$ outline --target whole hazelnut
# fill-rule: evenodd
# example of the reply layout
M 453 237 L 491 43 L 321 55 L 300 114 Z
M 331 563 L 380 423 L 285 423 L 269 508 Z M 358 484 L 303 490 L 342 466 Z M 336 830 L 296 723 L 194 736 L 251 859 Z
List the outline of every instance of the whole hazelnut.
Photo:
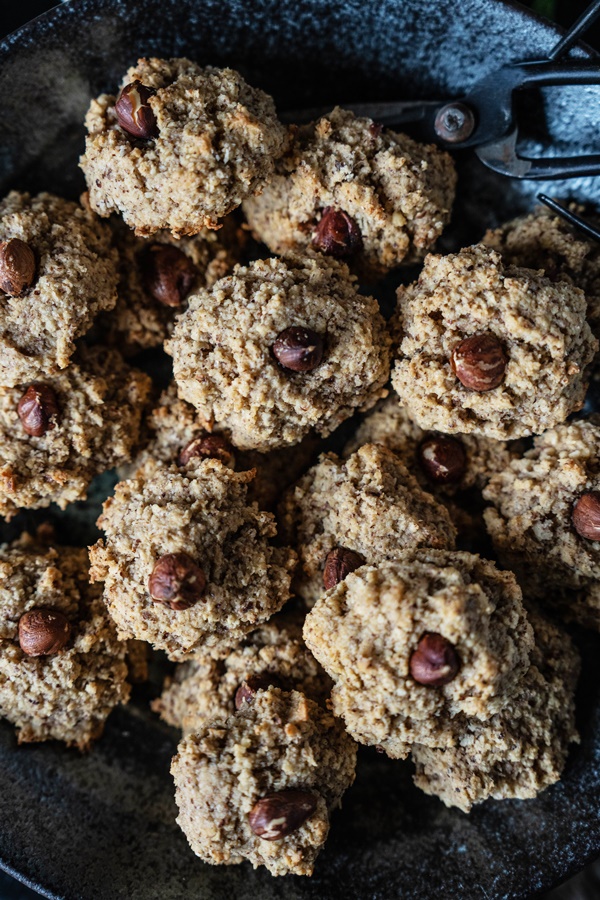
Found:
M 250 827 L 255 834 L 265 840 L 273 841 L 282 839 L 297 830 L 315 811 L 317 807 L 317 799 L 315 795 L 305 791 L 297 790 L 283 790 L 266 795 L 255 803 L 248 816 Z
M 144 281 L 146 288 L 153 298 L 162 304 L 169 307 L 177 307 L 181 305 L 191 290 L 198 274 L 196 267 L 186 254 L 174 246 L 156 243 L 147 248 L 143 256 L 142 264 Z
M 155 115 L 148 101 L 157 92 L 137 80 L 124 86 L 121 90 L 115 103 L 115 111 L 119 125 L 129 134 L 140 139 L 149 139 L 158 136 L 158 129 Z
M 345 579 L 347 575 L 364 565 L 365 561 L 361 555 L 351 550 L 341 547 L 337 547 L 328 553 L 325 562 L 323 577 L 323 583 L 326 590 L 329 590 Z
M 149 592 L 153 600 L 177 611 L 186 610 L 199 601 L 204 595 L 206 586 L 206 578 L 203 571 L 186 552 L 182 552 L 164 554 L 157 561 L 149 578 Z
M 480 392 L 489 391 L 499 386 L 504 378 L 508 359 L 501 343 L 496 336 L 490 333 L 483 333 L 474 335 L 463 340 L 453 349 L 450 362 L 455 375 L 466 388 Z
M 29 610 L 20 617 L 18 627 L 18 635 L 20 647 L 25 654 L 33 657 L 54 655 L 64 648 L 70 637 L 71 629 L 69 621 L 61 611 L 53 609 L 40 607 Z
M 577 532 L 580 536 L 592 541 L 600 541 L 600 492 L 596 491 L 591 491 L 582 494 L 573 506 L 572 517 L 573 524 Z
M 418 461 L 427 478 L 432 482 L 438 484 L 450 484 L 459 482 L 466 471 L 467 459 L 463 444 L 457 439 L 443 435 L 431 435 L 423 440 L 418 449 L 417 454 Z
M 280 333 L 272 346 L 272 353 L 281 366 L 295 372 L 307 372 L 316 368 L 322 360 L 324 348 L 323 338 L 311 329 L 298 326 L 291 326 Z
M 21 296 L 34 282 L 36 268 L 35 257 L 32 249 L 27 243 L 16 238 L 0 242 L 0 289 L 9 295 L 15 297 Z
M 325 207 L 321 218 L 317 225 L 312 238 L 312 245 L 321 252 L 338 259 L 344 259 L 352 256 L 359 252 L 363 246 L 362 236 L 359 227 L 354 218 L 342 210 L 331 207 Z
M 20 399 L 17 406 L 17 413 L 21 421 L 22 426 L 26 433 L 32 436 L 39 437 L 55 427 L 59 412 L 58 402 L 55 391 L 49 385 L 42 383 L 32 383 L 27 389 Z
M 178 456 L 177 464 L 181 467 L 187 465 L 192 458 L 206 459 L 210 458 L 219 460 L 226 466 L 230 468 L 234 465 L 234 457 L 231 445 L 222 435 L 216 434 L 197 435 L 183 447 Z
M 419 641 L 409 660 L 409 667 L 410 673 L 414 680 L 423 686 L 442 686 L 453 680 L 460 668 L 460 662 L 454 645 L 439 633 L 425 633 Z

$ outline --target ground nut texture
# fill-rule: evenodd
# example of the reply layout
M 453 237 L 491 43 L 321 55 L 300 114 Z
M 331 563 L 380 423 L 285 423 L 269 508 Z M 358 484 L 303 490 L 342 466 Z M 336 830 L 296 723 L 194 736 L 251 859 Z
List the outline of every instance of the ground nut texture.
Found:
M 466 812 L 475 804 L 487 799 L 531 798 L 560 779 L 571 743 L 579 740 L 575 724 L 574 691 L 579 672 L 579 657 L 567 634 L 535 613 L 530 616 L 535 636 L 535 645 L 531 654 L 531 665 L 517 693 L 503 710 L 484 723 L 459 714 L 451 723 L 456 745 L 445 749 L 433 749 L 416 744 L 411 750 L 416 767 L 415 784 L 429 794 L 437 795 L 447 806 L 456 806 Z
M 590 327 L 597 337 L 600 333 L 600 249 L 594 240 L 586 240 L 582 232 L 574 228 L 561 217 L 545 207 L 537 207 L 531 214 L 517 218 L 496 229 L 487 231 L 482 242 L 500 253 L 508 264 L 535 269 L 543 269 L 550 279 L 576 285 L 586 294 Z M 573 205 L 576 212 L 583 213 L 582 208 Z
M 200 287 L 209 287 L 217 280 L 227 274 L 240 259 L 245 239 L 244 234 L 232 217 L 227 217 L 219 230 L 204 229 L 197 235 L 177 240 L 167 231 L 158 232 L 151 241 L 138 237 L 118 219 L 111 220 L 115 244 L 119 253 L 119 275 L 118 298 L 114 309 L 100 317 L 99 322 L 104 340 L 119 347 L 122 352 L 128 355 L 147 348 L 160 346 L 171 332 L 176 315 L 187 307 L 187 298 L 177 307 L 166 305 L 154 297 L 147 287 L 148 256 L 156 244 L 173 246 L 185 254 L 196 268 L 196 275 L 190 288 L 191 292 Z
M 445 257 L 429 255 L 417 283 L 398 289 L 398 314 L 403 335 L 391 382 L 407 409 L 421 427 L 451 433 L 473 433 L 496 439 L 514 438 L 540 432 L 563 421 L 569 414 L 582 406 L 592 360 L 598 345 L 585 320 L 586 306 L 583 292 L 569 284 L 557 282 L 530 270 L 505 265 L 498 254 L 480 244 Z M 450 366 L 451 353 L 464 338 L 489 332 L 499 340 L 509 360 L 501 385 L 483 392 L 463 387 Z
M 185 659 L 227 640 L 238 639 L 265 621 L 282 607 L 288 597 L 291 574 L 296 558 L 292 550 L 271 546 L 277 531 L 273 515 L 259 511 L 247 498 L 247 486 L 252 474 L 234 472 L 216 460 L 209 459 L 180 474 L 167 466 L 155 465 L 150 471 L 117 485 L 114 497 L 107 500 L 98 523 L 107 536 L 90 549 L 92 579 L 105 581 L 104 597 L 121 637 L 143 639 L 164 650 L 174 659 Z M 185 553 L 203 570 L 207 583 L 203 596 L 188 609 L 174 609 L 153 600 L 149 592 L 149 579 L 159 558 L 172 553 Z
M 127 682 L 126 645 L 117 640 L 116 630 L 106 612 L 99 589 L 88 585 L 88 554 L 84 548 L 52 547 L 36 541 L 26 534 L 12 544 L 0 546 L 0 714 L 17 728 L 19 743 L 56 739 L 85 750 L 102 732 L 106 718 L 116 704 L 127 702 L 130 688 Z M 67 618 L 71 627 L 70 639 L 62 650 L 50 656 L 28 656 L 21 649 L 18 636 L 19 619 L 24 613 L 38 607 L 60 610 Z
M 297 690 L 310 699 L 324 706 L 331 689 L 331 681 L 304 644 L 302 637 L 302 620 L 294 621 L 283 612 L 246 637 L 224 657 L 216 659 L 207 654 L 179 665 L 173 677 L 167 680 L 161 697 L 151 706 L 164 720 L 187 733 L 199 731 L 212 720 L 222 721 L 236 712 L 236 694 L 245 681 L 252 690 L 271 685 L 288 690 Z M 240 699 L 237 705 L 246 706 Z
M 114 307 L 117 297 L 117 253 L 111 246 L 109 229 L 86 208 L 47 193 L 33 197 L 13 191 L 0 202 L 0 241 L 18 239 L 28 244 L 35 256 L 36 269 L 33 283 L 19 298 L 0 292 L 0 384 L 10 386 L 41 376 L 55 374 L 68 365 L 75 348 L 75 340 L 90 328 L 97 313 Z
M 449 220 L 455 191 L 456 175 L 451 157 L 432 145 L 420 144 L 403 134 L 396 134 L 364 118 L 356 118 L 352 112 L 336 108 L 331 114 L 297 130 L 289 150 L 277 163 L 276 172 L 260 194 L 245 201 L 244 210 L 254 234 L 276 254 L 301 253 L 312 244 L 318 224 L 327 208 L 342 211 L 353 219 L 360 233 L 357 250 L 351 263 L 367 279 L 381 276 L 407 258 L 421 255 L 432 246 Z
M 294 582 L 295 592 L 311 606 L 325 591 L 323 576 L 327 555 L 338 546 L 359 554 L 365 563 L 376 565 L 386 560 L 393 559 L 410 549 L 423 546 L 445 549 L 454 548 L 456 532 L 446 509 L 429 494 L 421 490 L 414 478 L 391 451 L 381 445 L 369 444 L 362 447 L 345 461 L 332 454 L 323 455 L 318 463 L 288 492 L 281 505 L 279 516 L 285 540 L 298 550 L 300 563 Z
M 151 380 L 145 374 L 128 366 L 117 351 L 99 347 L 88 348 L 82 347 L 71 364 L 64 372 L 43 380 L 55 392 L 59 412 L 51 421 L 51 426 L 40 436 L 27 434 L 18 412 L 18 403 L 29 387 L 26 382 L 13 388 L 0 388 L 0 514 L 10 519 L 20 508 L 48 507 L 52 501 L 64 509 L 70 502 L 85 498 L 87 489 L 94 476 L 130 459 L 139 436 L 143 410 L 151 392 Z
M 147 428 L 149 439 L 136 461 L 135 466 L 147 464 L 151 459 L 169 465 L 181 465 L 180 454 L 194 439 L 201 439 L 211 434 L 224 438 L 227 442 L 227 459 L 220 460 L 238 471 L 254 470 L 255 476 L 248 484 L 248 499 L 257 502 L 260 509 L 271 509 L 277 504 L 283 493 L 309 466 L 316 454 L 320 441 L 315 435 L 310 434 L 297 445 L 277 449 L 264 454 L 254 451 L 239 451 L 230 444 L 229 435 L 215 424 L 208 433 L 196 409 L 190 404 L 177 398 L 176 384 L 172 384 L 161 396 L 159 404 L 148 417 Z M 198 457 L 192 457 L 189 464 L 196 465 Z
M 230 432 L 233 443 L 240 448 L 264 451 L 299 442 L 312 428 L 325 437 L 357 409 L 369 409 L 383 394 L 389 371 L 390 339 L 374 298 L 359 295 L 345 265 L 322 257 L 287 260 L 259 260 L 216 283 L 212 289 L 197 292 L 189 301 L 189 308 L 178 320 L 172 338 L 164 347 L 173 356 L 174 374 L 180 396 L 193 404 L 209 427 L 215 421 Z M 311 371 L 293 371 L 280 365 L 272 353 L 272 346 L 282 331 L 294 326 L 311 329 L 324 340 L 323 360 Z
M 451 720 L 461 713 L 484 720 L 502 709 L 515 694 L 528 667 L 533 637 L 523 606 L 520 590 L 512 573 L 497 570 L 494 564 L 469 553 L 422 549 L 408 553 L 400 560 L 359 568 L 321 598 L 306 618 L 304 634 L 306 644 L 333 679 L 332 711 L 344 719 L 348 732 L 361 743 L 380 746 L 393 758 L 406 758 L 413 743 L 443 748 L 453 744 Z M 425 633 L 439 634 L 454 645 L 461 667 L 449 683 L 436 687 L 415 682 L 408 667 L 413 653 Z
M 365 444 L 374 443 L 384 445 L 396 454 L 424 489 L 445 496 L 453 496 L 474 487 L 481 490 L 495 472 L 501 470 L 509 463 L 512 454 L 506 442 L 491 439 L 473 434 L 455 434 L 465 453 L 466 461 L 464 473 L 456 483 L 440 484 L 432 480 L 420 463 L 418 451 L 423 441 L 436 433 L 424 430 L 414 423 L 396 395 L 391 395 L 378 403 L 374 409 L 367 414 L 354 435 L 344 448 L 344 455 L 349 455 Z
M 178 823 L 186 835 L 192 849 L 203 861 L 213 864 L 238 864 L 248 859 L 255 868 L 264 864 L 273 875 L 311 875 L 316 858 L 327 837 L 331 811 L 340 806 L 342 796 L 355 778 L 356 746 L 337 720 L 319 706 L 296 691 L 288 693 L 273 688 L 257 693 L 254 701 L 238 714 L 204 727 L 199 732 L 182 739 L 171 769 L 176 787 L 176 801 L 179 808 Z M 249 825 L 249 815 L 256 803 L 267 795 L 284 790 L 297 790 L 310 793 L 316 800 L 315 812 L 289 835 L 277 840 L 267 840 L 255 834 Z
M 177 236 L 196 234 L 204 227 L 218 228 L 218 220 L 240 205 L 245 198 L 260 189 L 273 172 L 275 158 L 282 153 L 287 142 L 287 130 L 278 122 L 272 98 L 260 90 L 249 86 L 239 74 L 231 69 L 203 68 L 186 59 L 152 59 L 142 59 L 124 75 L 122 87 L 136 80 L 157 92 L 148 101 L 156 119 L 159 136 L 146 140 L 133 139 L 118 124 L 115 109 L 115 96 L 104 94 L 93 100 L 86 117 L 86 151 L 80 161 L 88 187 L 92 208 L 103 217 L 117 211 L 138 235 L 147 236 L 165 228 Z
M 559 426 L 536 438 L 533 448 L 491 479 L 483 495 L 491 505 L 485 512 L 485 521 L 498 555 L 503 564 L 514 570 L 525 592 L 539 598 L 541 602 L 557 608 L 565 617 L 600 629 L 600 542 L 580 536 L 573 525 L 572 517 L 574 505 L 583 493 L 600 490 L 600 416 L 595 415 L 586 420 L 580 420 Z

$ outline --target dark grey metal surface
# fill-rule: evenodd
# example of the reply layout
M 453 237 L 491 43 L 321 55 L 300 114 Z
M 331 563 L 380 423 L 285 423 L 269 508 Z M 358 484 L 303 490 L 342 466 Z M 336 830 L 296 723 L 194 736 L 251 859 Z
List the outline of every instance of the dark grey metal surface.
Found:
M 563 781 L 532 802 L 489 802 L 467 816 L 421 794 L 412 786 L 410 763 L 393 763 L 368 750 L 361 751 L 357 782 L 334 821 L 330 840 L 311 879 L 277 879 L 248 867 L 212 868 L 194 858 L 176 824 L 169 764 L 177 736 L 148 713 L 146 687 L 130 707 L 111 716 L 105 735 L 88 757 L 52 745 L 17 748 L 11 727 L 0 723 L 0 863 L 57 898 L 85 900 L 187 900 L 193 898 L 374 898 L 523 898 L 566 877 L 600 852 L 600 639 L 580 634 L 586 659 L 579 709 L 583 742 L 572 754 Z M 188 55 L 204 63 L 227 63 L 242 69 L 251 81 L 271 91 L 281 105 L 300 107 L 334 101 L 459 96 L 487 72 L 511 59 L 538 57 L 555 43 L 558 32 L 515 7 L 484 0 L 439 4 L 426 0 L 203 0 L 84 1 L 67 4 L 0 45 L 0 189 L 17 185 L 34 189 L 47 188 L 76 195 L 84 186 L 75 164 L 83 143 L 82 117 L 93 93 L 115 86 L 138 54 Z M 600 201 L 600 179 L 581 179 L 570 184 L 511 183 L 492 174 L 467 152 L 457 157 L 461 174 L 460 200 L 445 246 L 451 247 L 479 237 L 484 227 L 530 206 L 535 191 Z M 546 130 L 553 136 L 553 153 L 592 152 L 597 139 L 598 89 L 557 89 L 552 107 L 532 103 L 527 119 L 532 135 L 527 150 L 543 151 Z M 53 515 L 66 538 L 92 541 L 98 504 L 111 487 L 110 479 L 97 483 L 93 501 Z M 9 538 L 23 524 L 45 518 L 35 513 L 0 529 L 0 539 Z

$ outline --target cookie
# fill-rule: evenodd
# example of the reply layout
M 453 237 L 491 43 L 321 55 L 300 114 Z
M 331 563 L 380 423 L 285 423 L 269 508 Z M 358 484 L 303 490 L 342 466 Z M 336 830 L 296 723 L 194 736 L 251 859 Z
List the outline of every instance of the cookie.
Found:
M 179 665 L 173 677 L 167 680 L 160 698 L 152 703 L 152 708 L 168 723 L 183 730 L 185 734 L 199 731 L 212 720 L 222 721 L 254 700 L 257 691 L 272 686 L 288 690 L 295 690 L 324 707 L 331 688 L 331 681 L 308 650 L 302 639 L 302 619 L 295 621 L 283 612 L 246 637 L 223 657 L 219 658 L 206 654 Z
M 130 459 L 139 435 L 143 411 L 151 390 L 151 381 L 145 374 L 128 366 L 117 351 L 96 346 L 91 348 L 82 347 L 68 368 L 56 375 L 10 388 L 0 387 L 0 514 L 9 519 L 21 508 L 40 508 L 55 503 L 63 509 L 71 502 L 85 498 L 87 489 L 94 476 Z
M 288 693 L 272 688 L 257 693 L 253 701 L 243 710 L 225 720 L 214 722 L 182 740 L 171 768 L 176 787 L 176 801 L 179 808 L 178 822 L 196 855 L 206 863 L 232 865 L 248 860 L 254 867 L 265 866 L 272 875 L 311 875 L 316 858 L 328 835 L 331 812 L 340 805 L 342 795 L 355 779 L 356 746 L 337 720 L 319 706 L 296 691 Z
M 569 283 L 555 282 L 535 271 L 506 265 L 498 253 L 480 244 L 447 256 L 428 256 L 418 282 L 398 289 L 398 314 L 403 335 L 391 382 L 412 417 L 422 428 L 449 433 L 472 433 L 501 440 L 539 433 L 563 421 L 569 414 L 581 408 L 589 378 L 589 368 L 598 345 L 586 321 L 586 302 L 583 292 Z
M 98 525 L 106 536 L 90 549 L 92 581 L 104 581 L 104 599 L 122 638 L 138 638 L 166 651 L 172 659 L 182 660 L 216 646 L 221 642 L 239 639 L 261 624 L 281 608 L 290 595 L 289 587 L 296 556 L 289 548 L 272 546 L 277 530 L 273 515 L 262 512 L 247 499 L 247 486 L 253 474 L 234 472 L 216 459 L 208 459 L 180 472 L 157 463 L 152 469 L 144 468 L 137 477 L 117 484 L 114 496 L 106 501 Z
M 508 264 L 538 270 L 542 269 L 550 279 L 576 285 L 583 290 L 586 297 L 588 322 L 596 337 L 600 336 L 600 249 L 597 242 L 586 239 L 582 232 L 571 225 L 563 218 L 544 206 L 538 206 L 532 213 L 514 219 L 495 229 L 488 230 L 481 242 L 500 253 Z M 577 213 L 583 213 L 583 209 L 572 203 L 571 208 Z
M 468 813 L 473 805 L 488 799 L 531 798 L 560 779 L 567 757 L 569 745 L 580 740 L 575 725 L 574 691 L 579 672 L 579 656 L 566 633 L 539 615 L 529 615 L 535 637 L 535 644 L 531 654 L 531 665 L 518 691 L 503 710 L 484 722 L 459 714 L 449 725 L 454 736 L 454 746 L 443 749 L 428 748 L 417 744 L 412 747 L 412 756 L 416 766 L 415 784 L 427 793 L 437 796 L 448 806 L 455 806 Z
M 310 247 L 327 255 L 345 259 L 366 279 L 375 279 L 405 261 L 412 261 L 432 246 L 449 220 L 456 184 L 456 175 L 451 157 L 434 146 L 420 144 L 403 134 L 397 134 L 365 118 L 357 118 L 352 112 L 336 108 L 329 115 L 296 130 L 290 148 L 277 164 L 274 175 L 259 194 L 245 200 L 243 208 L 253 233 L 276 254 L 300 254 Z
M 481 490 L 495 472 L 504 468 L 509 462 L 513 455 L 507 443 L 474 434 L 457 434 L 450 436 L 424 430 L 415 423 L 396 395 L 392 394 L 377 404 L 365 417 L 350 440 L 344 445 L 343 456 L 349 456 L 365 444 L 374 443 L 383 445 L 395 453 L 423 488 L 443 498 L 452 497 L 474 488 Z
M 257 502 L 260 509 L 272 509 L 281 498 L 283 493 L 309 466 L 321 441 L 314 435 L 309 433 L 298 445 L 282 448 L 262 454 L 256 451 L 240 451 L 231 444 L 230 435 L 214 423 L 210 431 L 206 430 L 203 421 L 193 406 L 177 397 L 176 385 L 174 381 L 160 397 L 159 404 L 147 418 L 147 439 L 143 449 L 135 461 L 133 471 L 150 460 L 157 460 L 165 464 L 185 468 L 190 462 L 194 465 L 198 458 L 214 457 L 237 471 L 254 471 L 254 477 L 248 484 L 248 499 Z M 125 470 L 127 478 L 132 473 Z
M 334 260 L 310 258 L 258 260 L 216 283 L 211 290 L 201 290 L 189 298 L 188 310 L 180 316 L 165 349 L 172 355 L 179 396 L 193 404 L 209 427 L 214 421 L 229 432 L 236 447 L 264 452 L 298 442 L 313 429 L 325 437 L 357 409 L 367 409 L 385 394 L 384 388 L 389 372 L 389 337 L 375 299 L 359 294 L 346 266 Z
M 191 237 L 176 239 L 167 231 L 159 231 L 152 240 L 137 237 L 120 219 L 112 218 L 110 222 L 119 256 L 119 274 L 118 297 L 115 308 L 99 317 L 98 324 L 101 330 L 102 341 L 116 346 L 127 356 L 145 349 L 161 346 L 172 330 L 176 316 L 186 308 L 188 295 L 199 287 L 209 287 L 217 280 L 227 274 L 240 259 L 246 236 L 233 217 L 226 217 L 219 230 L 202 229 L 200 233 Z
M 379 746 L 392 758 L 405 758 L 414 742 L 439 748 L 452 744 L 450 720 L 462 713 L 485 721 L 503 708 L 518 691 L 521 679 L 528 668 L 533 639 L 516 580 L 511 573 L 497 570 L 494 564 L 470 553 L 422 549 L 407 553 L 396 561 L 361 567 L 320 598 L 305 620 L 304 637 L 307 645 L 334 681 L 331 700 L 333 714 L 343 717 L 348 732 L 360 743 Z
M 34 196 L 13 191 L 0 202 L 0 311 L 0 385 L 13 387 L 26 381 L 58 373 L 68 365 L 75 350 L 75 340 L 88 331 L 99 311 L 114 308 L 117 298 L 117 253 L 111 246 L 110 230 L 85 207 L 47 193 Z
M 498 556 L 504 565 L 514 570 L 525 592 L 556 609 L 565 617 L 600 629 L 600 529 L 597 525 L 600 521 L 600 415 L 560 425 L 535 439 L 533 448 L 492 478 L 483 495 L 490 505 L 485 512 L 485 522 Z
M 149 59 L 141 59 L 126 73 L 118 97 L 105 93 L 92 101 L 85 122 L 87 131 L 86 148 L 80 162 L 88 187 L 91 206 L 102 217 L 117 211 L 139 236 L 148 236 L 164 229 L 179 237 L 218 227 L 218 220 L 239 206 L 244 199 L 261 188 L 273 172 L 275 159 L 284 151 L 288 132 L 278 121 L 271 96 L 247 84 L 240 74 L 230 69 L 204 68 L 186 59 Z
M 50 546 L 24 533 L 18 541 L 0 546 L 0 715 L 16 727 L 19 743 L 54 739 L 83 750 L 102 733 L 106 718 L 116 705 L 127 702 L 130 689 L 127 683 L 126 645 L 117 640 L 116 629 L 107 614 L 99 590 L 88 583 L 88 555 L 84 548 Z
M 325 591 L 349 572 L 365 563 L 375 565 L 403 554 L 406 550 L 423 546 L 445 549 L 454 548 L 456 533 L 446 509 L 429 494 L 424 492 L 395 454 L 381 445 L 366 444 L 344 461 L 333 454 L 325 454 L 288 493 L 282 502 L 279 516 L 285 540 L 297 550 L 300 562 L 294 582 L 294 590 L 311 607 Z

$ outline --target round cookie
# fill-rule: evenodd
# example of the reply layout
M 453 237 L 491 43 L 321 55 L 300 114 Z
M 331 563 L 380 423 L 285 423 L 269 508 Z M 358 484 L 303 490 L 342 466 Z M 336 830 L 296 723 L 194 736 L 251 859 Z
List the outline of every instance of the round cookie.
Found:
M 128 366 L 117 351 L 96 346 L 89 348 L 82 346 L 70 366 L 59 374 L 38 381 L 0 390 L 0 513 L 9 519 L 21 508 L 40 508 L 55 503 L 64 509 L 70 502 L 84 498 L 92 477 L 130 458 L 139 436 L 143 410 L 151 391 L 151 380 L 143 373 Z
M 55 547 L 39 542 L 24 534 L 17 542 L 0 546 L 0 715 L 16 726 L 19 743 L 55 739 L 84 750 L 102 733 L 105 720 L 113 707 L 128 700 L 130 688 L 127 682 L 126 645 L 118 641 L 113 623 L 107 615 L 99 590 L 88 583 L 88 556 L 85 548 Z M 39 633 L 33 632 L 30 624 L 24 639 L 24 623 L 31 621 L 33 610 L 52 611 L 54 622 L 68 620 L 68 637 L 65 644 L 47 655 L 28 655 L 41 649 Z
M 281 504 L 279 517 L 285 540 L 298 550 L 300 563 L 294 582 L 294 590 L 311 607 L 325 591 L 324 580 L 331 554 L 339 547 L 358 555 L 354 567 L 363 563 L 375 565 L 403 554 L 407 550 L 423 546 L 445 549 L 454 548 L 456 532 L 446 509 L 429 494 L 421 490 L 416 481 L 394 453 L 381 445 L 366 444 L 344 461 L 333 454 L 325 454 L 287 494 Z
M 380 747 L 392 758 L 405 758 L 414 743 L 437 747 L 451 746 L 452 738 L 449 722 L 460 713 L 485 720 L 503 708 L 516 693 L 528 667 L 533 638 L 522 603 L 521 592 L 512 573 L 497 570 L 494 564 L 470 553 L 421 549 L 377 566 L 362 566 L 320 598 L 305 620 L 304 637 L 307 645 L 333 680 L 332 711 L 344 719 L 348 732 L 359 742 Z M 441 638 L 442 654 L 428 654 L 426 645 Z M 444 679 L 434 679 L 436 672 Z
M 111 246 L 110 230 L 85 207 L 47 193 L 34 196 L 13 191 L 0 202 L 0 385 L 11 386 L 46 375 L 53 375 L 68 366 L 75 349 L 75 340 L 87 331 L 100 311 L 114 308 L 117 297 L 117 253 Z
M 173 356 L 174 374 L 180 396 L 193 404 L 209 427 L 215 421 L 230 432 L 233 443 L 241 449 L 268 450 L 299 442 L 312 428 L 325 437 L 357 409 L 368 409 L 382 396 L 389 371 L 389 336 L 375 300 L 359 294 L 346 266 L 331 259 L 308 258 L 284 260 L 258 260 L 216 283 L 211 290 L 201 290 L 189 299 L 188 310 L 180 316 L 165 349 Z
M 167 679 L 161 697 L 153 702 L 152 707 L 168 723 L 183 730 L 186 734 L 199 731 L 212 720 L 222 721 L 253 700 L 257 690 L 271 686 L 298 691 L 308 698 L 324 706 L 331 689 L 331 681 L 305 646 L 302 637 L 302 624 L 281 613 L 250 634 L 220 659 L 206 654 L 178 666 L 173 678 Z
M 600 491 L 600 416 L 596 416 L 560 425 L 535 439 L 533 448 L 492 478 L 483 496 L 492 505 L 485 510 L 485 522 L 499 558 L 503 564 L 514 570 L 525 592 L 554 607 L 565 617 L 600 629 L 600 530 L 595 540 L 578 533 L 573 517 L 575 506 L 583 495 Z
M 570 225 L 567 221 L 544 206 L 538 206 L 532 213 L 517 218 L 495 229 L 488 230 L 482 240 L 484 244 L 499 252 L 508 264 L 541 270 L 552 280 L 573 284 L 582 289 L 586 297 L 588 308 L 588 321 L 594 334 L 598 337 L 600 333 L 600 249 L 597 242 L 586 239 L 582 232 Z M 575 204 L 570 205 L 576 213 L 583 213 L 583 209 Z
M 424 430 L 414 423 L 396 395 L 392 394 L 380 402 L 366 415 L 353 436 L 346 444 L 343 451 L 344 456 L 349 456 L 365 444 L 374 443 L 383 445 L 395 453 L 423 488 L 441 497 L 454 496 L 475 487 L 480 491 L 495 472 L 504 468 L 510 461 L 512 454 L 506 442 L 495 440 L 474 434 L 456 434 L 452 438 Z M 444 458 L 442 453 L 436 452 L 436 445 L 431 443 L 438 437 L 441 446 L 448 445 L 455 448 L 455 441 L 461 446 L 457 448 L 459 461 L 454 471 L 440 472 L 440 465 L 435 465 L 435 460 Z
M 574 692 L 579 672 L 579 656 L 566 633 L 537 614 L 529 614 L 535 637 L 535 645 L 531 654 L 531 665 L 518 691 L 503 709 L 485 723 L 459 714 L 449 725 L 454 737 L 455 745 L 441 750 L 414 744 L 411 754 L 416 765 L 415 784 L 427 793 L 437 796 L 448 806 L 455 806 L 468 813 L 473 805 L 488 799 L 531 798 L 560 779 L 571 743 L 579 740 L 575 724 Z
M 398 289 L 398 314 L 403 335 L 392 375 L 392 384 L 412 417 L 422 428 L 451 433 L 473 433 L 500 440 L 525 436 L 553 427 L 582 406 L 589 376 L 588 370 L 598 345 L 586 321 L 586 304 L 583 292 L 570 284 L 555 282 L 534 271 L 505 265 L 498 253 L 480 244 L 445 257 L 429 255 L 417 283 Z
M 191 404 L 177 398 L 176 384 L 172 382 L 168 389 L 161 395 L 159 404 L 147 418 L 148 439 L 134 464 L 136 469 L 150 460 L 157 460 L 167 465 L 176 465 L 184 469 L 189 463 L 196 464 L 199 455 L 213 456 L 237 471 L 255 470 L 254 479 L 248 483 L 248 499 L 257 502 L 260 509 L 271 509 L 276 505 L 284 491 L 305 471 L 313 460 L 320 441 L 315 435 L 309 434 L 297 445 L 285 447 L 262 454 L 256 451 L 240 451 L 231 444 L 229 434 L 214 424 L 208 432 L 197 411 Z
M 328 255 L 344 258 L 366 278 L 377 278 L 404 261 L 413 260 L 433 245 L 449 220 L 456 184 L 456 175 L 451 157 L 434 146 L 420 144 L 407 136 L 384 129 L 369 119 L 356 117 L 352 112 L 336 108 L 329 115 L 296 130 L 289 149 L 276 165 L 275 173 L 260 193 L 244 201 L 244 212 L 253 231 L 275 254 L 302 253 L 310 246 Z
M 275 158 L 284 151 L 288 132 L 278 121 L 271 96 L 247 84 L 240 74 L 230 69 L 204 68 L 186 59 L 149 59 L 140 59 L 124 76 L 120 97 L 104 94 L 93 100 L 85 120 L 87 130 L 86 151 L 79 162 L 86 178 L 92 208 L 102 217 L 116 211 L 137 234 L 145 237 L 165 228 L 177 237 L 199 233 L 203 227 L 218 228 L 218 219 L 237 208 L 245 198 L 260 189 L 273 172 Z M 116 108 L 123 107 L 120 122 Z
M 257 693 L 252 703 L 236 715 L 204 727 L 198 733 L 182 739 L 171 768 L 176 787 L 176 801 L 179 808 L 178 823 L 186 835 L 192 849 L 205 863 L 232 865 L 248 860 L 255 868 L 262 864 L 274 875 L 311 875 L 316 858 L 328 835 L 331 812 L 340 805 L 342 795 L 355 778 L 356 746 L 337 720 L 319 706 L 296 691 L 288 693 L 272 688 Z
M 104 599 L 122 637 L 142 639 L 167 652 L 172 659 L 182 660 L 227 641 L 239 639 L 278 611 L 289 597 L 290 576 L 296 560 L 294 552 L 285 547 L 274 547 L 271 542 L 277 532 L 273 515 L 259 511 L 247 498 L 247 485 L 253 473 L 235 473 L 216 459 L 206 459 L 180 472 L 157 463 L 143 468 L 136 478 L 117 484 L 114 496 L 106 501 L 98 524 L 107 536 L 90 549 L 92 581 L 105 581 Z
M 167 231 L 159 231 L 152 240 L 139 238 L 119 219 L 110 219 L 115 244 L 119 254 L 119 279 L 117 304 L 114 309 L 100 316 L 98 322 L 104 342 L 117 345 L 123 354 L 130 355 L 144 349 L 161 346 L 172 330 L 176 315 L 186 308 L 188 295 L 199 287 L 210 287 L 214 282 L 228 273 L 241 258 L 245 235 L 233 217 L 226 217 L 218 230 L 202 229 L 200 233 L 191 237 L 176 239 Z

